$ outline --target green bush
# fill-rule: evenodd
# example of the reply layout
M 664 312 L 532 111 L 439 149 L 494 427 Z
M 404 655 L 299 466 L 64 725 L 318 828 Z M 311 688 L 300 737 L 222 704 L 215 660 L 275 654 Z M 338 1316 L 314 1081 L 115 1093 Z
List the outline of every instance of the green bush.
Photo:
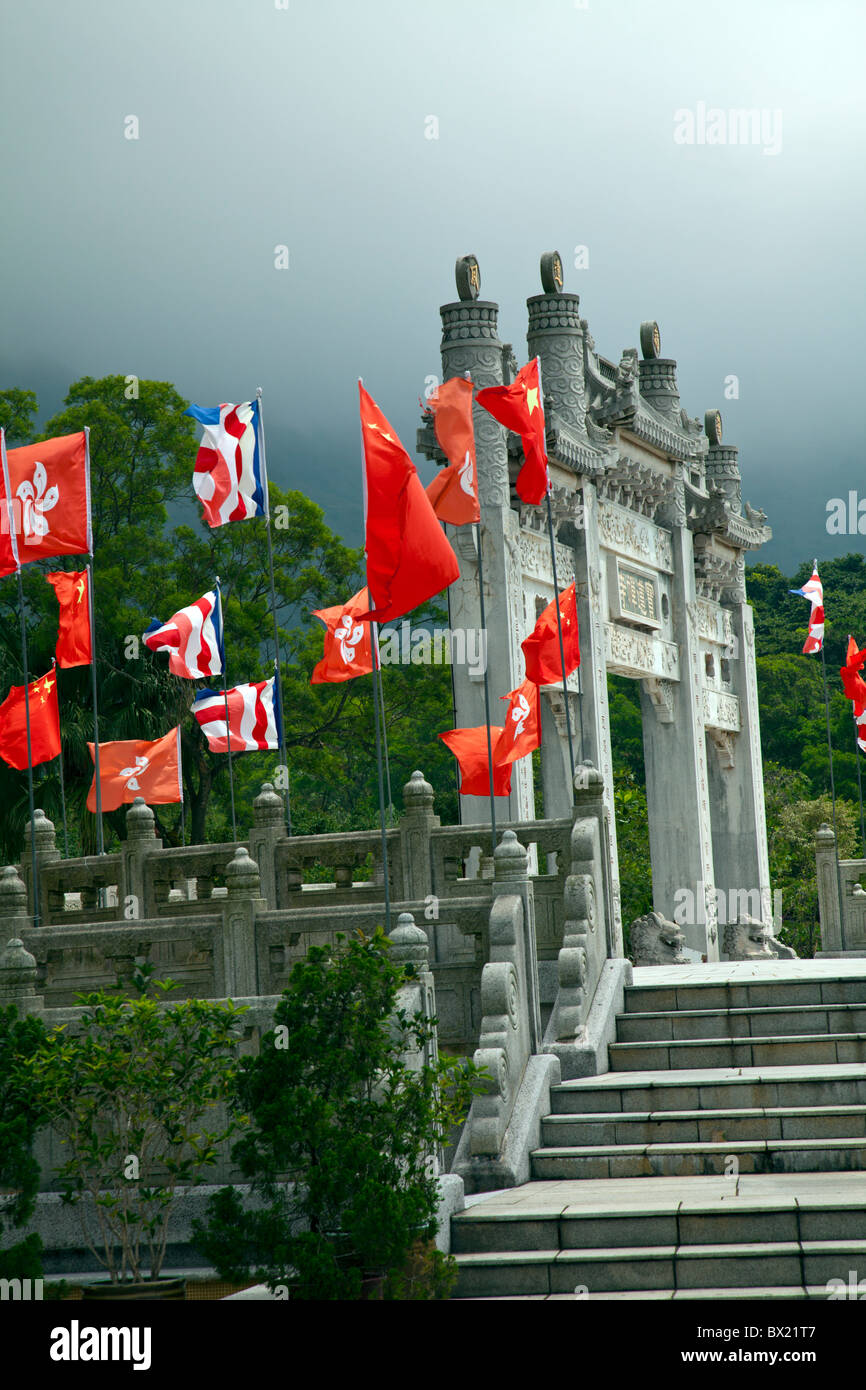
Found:
M 30 1083 L 26 1064 L 44 1042 L 45 1031 L 41 1021 L 32 1015 L 18 1021 L 15 1006 L 0 1010 L 0 1278 L 39 1278 L 42 1274 L 41 1262 L 42 1242 L 36 1233 L 7 1246 L 6 1236 L 27 1223 L 35 1210 L 40 1175 L 38 1165 L 32 1154 L 33 1139 L 44 1118 Z

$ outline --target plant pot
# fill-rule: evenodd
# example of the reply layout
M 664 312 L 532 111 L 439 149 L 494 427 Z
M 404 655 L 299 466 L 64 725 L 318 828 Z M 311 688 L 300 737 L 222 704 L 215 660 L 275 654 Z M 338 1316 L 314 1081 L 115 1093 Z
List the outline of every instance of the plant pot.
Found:
M 83 1300 L 129 1301 L 134 1300 L 155 1301 L 181 1301 L 185 1299 L 186 1279 L 182 1277 L 136 1282 L 127 1282 L 115 1284 L 107 1280 L 84 1286 L 82 1290 Z

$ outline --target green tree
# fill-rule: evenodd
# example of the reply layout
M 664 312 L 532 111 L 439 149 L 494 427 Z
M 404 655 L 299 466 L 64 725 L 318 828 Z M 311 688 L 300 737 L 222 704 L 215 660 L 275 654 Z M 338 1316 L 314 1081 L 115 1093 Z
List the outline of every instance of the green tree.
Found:
M 41 1021 L 33 1015 L 18 1020 L 15 1006 L 0 1009 L 0 1278 L 40 1278 L 42 1273 L 41 1264 L 42 1241 L 36 1233 L 7 1245 L 7 1236 L 27 1223 L 35 1209 L 40 1173 L 32 1151 L 33 1140 L 45 1116 L 28 1078 L 27 1063 L 44 1043 L 45 1031 Z

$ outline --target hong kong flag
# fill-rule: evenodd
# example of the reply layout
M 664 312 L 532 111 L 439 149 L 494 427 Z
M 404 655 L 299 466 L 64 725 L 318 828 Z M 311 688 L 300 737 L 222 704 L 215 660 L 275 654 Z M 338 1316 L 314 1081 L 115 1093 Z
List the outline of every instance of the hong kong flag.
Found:
M 90 664 L 92 660 L 92 642 L 89 609 L 88 571 L 78 572 L 61 571 L 46 574 L 45 579 L 54 588 L 59 604 L 59 620 L 58 637 L 55 652 L 57 662 L 61 669 Z
M 450 462 L 427 487 L 427 495 L 439 519 L 456 526 L 479 522 L 481 516 L 479 503 L 472 409 L 473 383 L 464 377 L 453 377 L 435 390 L 428 403 L 434 418 L 435 433 L 440 446 Z
M 0 427 L 0 463 L 2 470 L 3 495 L 0 499 L 0 577 L 4 577 L 16 571 L 19 565 L 15 531 L 13 510 L 11 504 L 11 491 L 4 429 Z
M 370 619 L 382 623 L 401 617 L 450 585 L 460 575 L 457 558 L 442 530 L 412 462 L 387 419 L 359 381 L 360 411 L 365 467 L 367 586 L 369 590 L 370 611 L 358 614 L 359 621 Z
M 99 745 L 101 798 L 102 812 L 108 812 L 141 796 L 150 805 L 178 803 L 183 800 L 181 775 L 180 726 L 178 726 L 156 741 L 131 740 L 106 742 Z M 89 811 L 96 812 L 95 775 L 86 802 Z M 94 744 L 88 743 L 89 756 L 94 760 Z
M 506 386 L 485 388 L 477 393 L 476 400 L 503 425 L 521 436 L 525 461 L 516 479 L 516 489 L 521 500 L 529 504 L 540 504 L 547 493 L 549 484 L 543 404 L 541 399 L 539 362 L 537 356 L 520 370 L 512 383 Z
M 498 766 L 511 763 L 532 752 L 541 745 L 540 692 L 538 686 L 528 679 L 502 699 L 510 700 L 505 725 L 493 749 L 494 764 Z
M 337 683 L 370 673 L 373 669 L 373 658 L 370 622 L 359 622 L 357 615 L 369 609 L 368 591 L 365 587 L 350 599 L 348 603 L 312 612 L 325 623 L 324 655 L 314 668 L 310 683 Z
M 458 760 L 461 776 L 460 795 L 490 797 L 490 765 L 488 757 L 487 725 L 473 728 L 451 730 L 438 735 Z M 493 783 L 495 796 L 507 796 L 511 789 L 512 762 L 497 765 L 494 752 L 494 772 Z M 491 745 L 495 749 L 503 729 L 490 727 Z
M 8 451 L 8 458 L 12 507 L 19 559 L 22 564 L 68 554 L 81 554 L 92 552 L 90 500 L 88 430 Z
M 521 643 L 525 659 L 526 677 L 538 686 L 559 682 L 580 664 L 580 654 L 575 585 L 573 581 L 559 596 L 559 606 L 565 667 L 563 672 L 560 651 L 555 601 L 551 602 L 540 616 L 530 636 Z
M 25 707 L 25 689 L 29 694 L 29 707 L 32 760 L 33 767 L 61 755 L 59 711 L 56 686 L 56 674 L 52 671 L 27 686 L 13 686 L 0 708 L 0 757 L 16 770 L 26 770 L 28 766 L 27 733 L 27 717 Z
M 866 662 L 866 648 L 859 652 L 853 637 L 849 635 L 845 666 L 840 669 L 840 673 L 845 694 L 855 705 L 855 713 L 862 713 L 866 706 L 866 683 L 859 673 Z

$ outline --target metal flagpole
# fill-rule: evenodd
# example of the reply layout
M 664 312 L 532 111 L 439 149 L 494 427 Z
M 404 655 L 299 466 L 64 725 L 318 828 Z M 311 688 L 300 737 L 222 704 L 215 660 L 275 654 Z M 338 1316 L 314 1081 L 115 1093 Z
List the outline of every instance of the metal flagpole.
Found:
M 839 856 L 834 773 L 830 718 L 829 699 L 826 670 L 826 663 L 824 645 L 824 637 L 821 641 L 821 652 L 829 759 L 831 790 L 833 825 L 835 841 L 835 858 L 840 921 L 841 942 L 843 951 L 847 949 L 844 916 L 844 905 Z
M 17 576 L 24 680 L 25 721 L 28 759 L 28 788 L 30 827 L 33 915 L 34 927 L 39 927 L 41 921 L 39 895 L 39 887 L 35 835 L 35 814 L 29 688 L 29 669 L 22 571 L 19 564 L 16 572 Z
M 100 856 L 105 853 L 102 814 L 102 804 L 96 663 L 96 644 L 94 582 L 94 558 L 92 532 L 90 488 L 90 428 L 85 426 L 85 450 L 86 454 L 85 471 L 88 553 L 88 559 L 86 567 L 88 584 L 88 614 L 90 623 L 92 696 L 94 725 L 94 777 L 96 812 L 97 852 Z
M 219 612 L 220 651 L 223 680 L 224 708 L 225 708 L 227 749 L 230 784 L 230 794 L 233 840 L 237 842 L 237 832 L 231 744 L 229 708 L 227 694 L 227 664 L 225 656 L 224 626 L 220 582 L 219 576 L 216 576 L 216 589 Z
M 185 820 L 184 797 L 182 763 L 182 745 L 180 727 L 178 725 L 177 734 L 177 749 L 178 771 L 178 778 L 180 801 L 180 814 L 182 834 L 182 843 L 184 847 L 186 843 L 185 832 Z
M 585 750 L 586 746 L 585 742 L 582 697 L 582 678 L 580 670 L 580 665 L 577 669 L 578 677 L 578 705 L 581 743 L 581 757 L 583 760 L 586 756 Z M 573 580 L 575 591 L 575 611 L 577 614 L 577 585 L 576 572 L 573 571 Z
M 497 843 L 495 808 L 495 783 L 492 753 L 492 742 L 487 652 L 486 623 L 483 576 L 481 523 L 477 521 L 474 525 L 477 547 L 477 563 L 482 639 L 484 646 L 484 697 L 487 739 L 490 813 L 492 846 L 492 854 L 495 854 Z
M 282 764 L 286 771 L 287 784 L 285 791 L 286 818 L 288 835 L 292 835 L 290 800 L 288 784 L 288 769 L 282 713 L 283 707 L 281 676 L 281 662 L 275 586 L 273 548 L 271 532 L 269 493 L 263 422 L 262 388 L 257 386 L 256 391 L 258 418 L 259 441 L 261 453 L 261 464 L 264 488 L 265 513 L 271 608 L 273 620 L 275 651 L 275 672 L 279 695 L 280 716 L 278 730 L 279 748 Z
M 382 727 L 385 773 L 386 779 L 389 821 L 394 822 L 394 812 L 390 772 L 390 766 L 384 696 L 384 687 L 383 680 L 379 680 L 379 691 L 381 707 Z M 381 672 L 380 654 L 379 654 L 377 625 L 371 625 L 374 635 L 374 659 Z
M 62 743 L 61 738 L 61 750 L 59 756 L 59 775 L 63 824 L 65 857 L 69 859 L 69 849 L 66 806 Z M 57 685 L 57 671 L 56 658 L 52 658 L 52 667 L 54 671 L 59 721 L 59 685 Z
M 574 789 L 575 765 L 573 744 L 564 653 L 555 548 L 555 539 L 552 516 L 551 495 L 551 486 L 548 461 L 546 498 L 548 527 L 551 555 L 556 617 L 562 674 L 562 686 L 572 786 Z M 542 371 L 540 357 L 538 360 L 539 399 L 543 410 Z
M 855 721 L 855 756 L 857 768 L 858 792 L 860 816 L 861 834 L 861 847 L 866 854 L 866 830 L 864 830 L 864 812 L 861 773 L 860 761 L 861 757 L 859 743 L 857 726 Z

